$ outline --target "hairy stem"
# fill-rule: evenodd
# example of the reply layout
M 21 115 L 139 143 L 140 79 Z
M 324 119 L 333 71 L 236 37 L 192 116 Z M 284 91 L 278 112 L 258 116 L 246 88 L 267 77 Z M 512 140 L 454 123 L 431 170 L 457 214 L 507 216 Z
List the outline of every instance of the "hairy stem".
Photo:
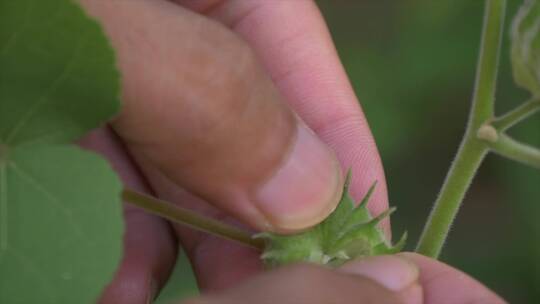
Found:
M 471 138 L 463 141 L 459 151 L 454 161 L 428 219 L 417 247 L 416 251 L 424 255 L 436 258 L 438 257 L 467 190 L 488 150 L 486 146 L 476 140 Z
M 540 98 L 533 98 L 517 107 L 517 108 L 500 117 L 495 119 L 491 124 L 500 132 L 504 131 L 537 112 L 540 110 Z
M 497 141 L 493 143 L 488 143 L 491 150 L 497 154 L 530 166 L 536 168 L 540 169 L 540 149 L 521 143 L 513 139 L 505 134 L 500 134 Z
M 182 208 L 161 200 L 145 195 L 129 189 L 125 189 L 122 193 L 122 198 L 126 201 L 143 209 L 148 212 L 155 214 L 180 224 L 188 226 L 194 229 L 215 235 L 224 238 L 235 241 L 247 246 L 260 250 L 264 249 L 264 241 L 259 239 L 254 239 L 251 234 L 243 230 L 223 223 L 211 218 L 203 216 L 188 209 Z
M 434 258 L 438 257 L 448 234 L 450 227 L 453 222 L 468 188 L 488 150 L 487 144 L 476 137 L 476 130 L 494 116 L 494 98 L 503 28 L 506 6 L 506 0 L 486 0 L 486 5 L 480 55 L 478 63 L 474 96 L 467 130 L 455 159 L 449 171 L 440 193 L 434 205 L 417 246 L 417 252 Z
M 502 38 L 506 5 L 506 0 L 486 0 L 486 4 L 483 31 L 480 52 L 478 62 L 476 80 L 471 112 L 469 119 L 469 130 L 477 130 L 484 122 L 494 116 L 494 103 L 500 53 L 500 49 Z

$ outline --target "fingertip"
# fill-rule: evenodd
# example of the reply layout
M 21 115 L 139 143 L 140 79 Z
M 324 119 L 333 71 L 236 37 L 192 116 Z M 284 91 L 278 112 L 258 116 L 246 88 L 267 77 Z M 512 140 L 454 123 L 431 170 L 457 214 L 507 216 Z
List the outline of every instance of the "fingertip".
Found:
M 143 304 L 152 303 L 158 292 L 158 285 L 148 272 L 147 273 L 136 268 L 129 269 L 124 267 L 125 268 L 118 272 L 115 278 L 105 290 L 97 303 L 104 304 L 120 303 Z
M 299 123 L 294 141 L 291 148 L 282 165 L 265 184 L 256 191 L 255 204 L 266 217 L 274 230 L 281 232 L 289 232 L 301 230 L 317 224 L 325 218 L 335 209 L 341 196 L 343 180 L 340 166 L 333 152 L 310 130 L 303 124 Z
M 416 265 L 404 259 L 397 256 L 387 255 L 382 256 L 375 256 L 349 262 L 340 267 L 339 270 L 342 272 L 363 276 L 369 278 L 390 290 L 397 292 L 404 291 L 406 290 L 417 282 L 419 275 L 419 271 Z
M 422 286 L 424 293 L 424 303 L 450 304 L 457 303 L 479 303 L 501 304 L 508 303 L 481 283 L 465 273 L 444 263 L 416 253 L 408 252 L 404 252 L 397 255 L 410 261 L 417 265 L 420 270 L 420 276 L 419 281 Z
M 387 289 L 393 292 L 401 299 L 401 303 L 408 304 L 419 304 L 423 303 L 423 292 L 422 287 L 419 283 L 419 268 L 413 263 L 404 258 L 394 255 L 384 255 L 382 256 L 375 256 L 349 262 L 340 267 L 339 271 L 368 278 L 381 285 Z
M 399 297 L 403 300 L 403 304 L 419 304 L 424 303 L 423 298 L 423 291 L 422 287 L 419 283 L 415 283 L 403 291 L 399 293 Z

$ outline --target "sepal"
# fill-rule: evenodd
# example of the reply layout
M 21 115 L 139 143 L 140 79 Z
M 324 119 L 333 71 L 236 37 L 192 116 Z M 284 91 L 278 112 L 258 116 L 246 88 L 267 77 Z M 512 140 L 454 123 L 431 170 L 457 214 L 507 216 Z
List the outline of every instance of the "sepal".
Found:
M 358 206 L 354 208 L 354 202 L 349 193 L 349 188 L 351 177 L 350 171 L 347 176 L 340 202 L 334 211 L 321 223 L 304 232 L 292 235 L 279 235 L 266 232 L 258 234 L 254 237 L 264 239 L 266 244 L 265 249 L 261 257 L 267 266 L 271 268 L 286 264 L 297 262 L 308 262 L 336 267 L 352 259 L 374 255 L 391 254 L 399 252 L 405 244 L 407 236 L 406 232 L 397 243 L 392 246 L 378 224 L 394 212 L 396 208 L 391 208 L 373 218 L 367 208 L 367 204 L 375 188 L 376 182 L 372 185 Z

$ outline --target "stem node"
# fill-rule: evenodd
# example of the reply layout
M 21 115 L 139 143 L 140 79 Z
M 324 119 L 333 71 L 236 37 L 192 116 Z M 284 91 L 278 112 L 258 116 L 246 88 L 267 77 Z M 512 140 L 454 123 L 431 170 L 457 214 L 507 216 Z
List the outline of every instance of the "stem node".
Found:
M 486 141 L 490 143 L 495 143 L 498 141 L 499 137 L 498 131 L 491 125 L 487 124 L 484 124 L 478 129 L 476 133 L 476 137 L 481 140 Z

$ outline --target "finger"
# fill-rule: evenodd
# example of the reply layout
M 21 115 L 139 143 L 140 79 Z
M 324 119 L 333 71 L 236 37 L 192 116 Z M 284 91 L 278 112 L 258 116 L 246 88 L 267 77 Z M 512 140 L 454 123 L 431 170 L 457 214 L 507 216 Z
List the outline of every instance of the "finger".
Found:
M 400 253 L 399 255 L 404 257 L 415 263 L 420 268 L 420 282 L 424 291 L 424 303 L 429 304 L 452 304 L 457 303 L 480 304 L 502 304 L 506 302 L 493 292 L 477 281 L 466 274 L 441 262 L 413 253 Z
M 253 249 L 243 247 L 214 236 L 207 236 L 198 240 L 197 244 L 190 253 L 190 260 L 196 273 L 198 285 L 203 292 L 208 292 L 224 290 L 236 286 L 261 272 L 263 268 L 260 258 L 260 252 Z
M 186 252 L 197 278 L 198 287 L 203 291 L 212 291 L 221 290 L 235 286 L 263 269 L 260 257 L 260 252 L 251 248 L 237 244 L 228 240 L 192 230 L 181 225 L 173 223 L 174 229 L 181 241 L 182 247 Z M 149 180 L 153 188 L 160 197 L 166 200 L 194 210 L 198 213 L 211 217 L 243 229 L 248 229 L 216 208 L 178 186 L 160 172 L 144 159 L 140 159 L 139 163 L 142 170 Z
M 385 257 L 396 269 L 389 271 L 382 271 L 376 268 L 385 267 L 383 262 L 377 261 L 371 262 L 367 261 L 344 270 L 335 271 L 325 268 L 312 265 L 302 264 L 283 268 L 260 275 L 239 286 L 220 293 L 206 295 L 201 298 L 185 302 L 185 304 L 212 304 L 216 303 L 225 304 L 233 303 L 238 304 L 256 303 L 313 304 L 334 303 L 338 304 L 359 303 L 390 303 L 421 304 L 421 296 L 404 298 L 402 292 L 415 284 L 418 272 L 409 264 L 396 257 Z
M 115 128 L 133 153 L 147 159 L 173 181 L 259 229 L 281 231 L 296 231 L 318 223 L 335 208 L 341 192 L 341 172 L 333 154 L 286 106 L 250 49 L 244 42 L 221 25 L 166 1 L 100 1 L 84 0 L 89 12 L 101 20 L 117 51 L 120 69 L 123 77 L 123 110 L 114 123 Z
M 126 226 L 124 236 L 124 251 L 122 259 L 114 278 L 102 295 L 99 303 L 108 304 L 145 304 L 155 297 L 159 289 L 167 280 L 176 259 L 176 242 L 172 236 L 170 228 L 164 220 L 148 214 L 126 203 L 124 207 L 124 213 Z M 120 144 L 109 129 L 103 128 L 89 134 L 80 141 L 81 146 L 100 153 L 108 159 L 122 179 L 126 186 L 144 192 L 149 192 L 148 188 Z
M 335 151 L 343 168 L 352 169 L 353 175 L 351 194 L 358 200 L 363 197 L 375 180 L 379 182 L 368 208 L 376 215 L 389 207 L 384 173 L 378 152 L 367 122 L 338 57 L 324 20 L 314 2 L 310 0 L 284 1 L 249 0 L 174 0 L 178 3 L 219 20 L 237 32 L 252 46 L 281 93 L 295 111 L 317 135 Z M 389 222 L 385 219 L 383 226 L 389 234 Z

